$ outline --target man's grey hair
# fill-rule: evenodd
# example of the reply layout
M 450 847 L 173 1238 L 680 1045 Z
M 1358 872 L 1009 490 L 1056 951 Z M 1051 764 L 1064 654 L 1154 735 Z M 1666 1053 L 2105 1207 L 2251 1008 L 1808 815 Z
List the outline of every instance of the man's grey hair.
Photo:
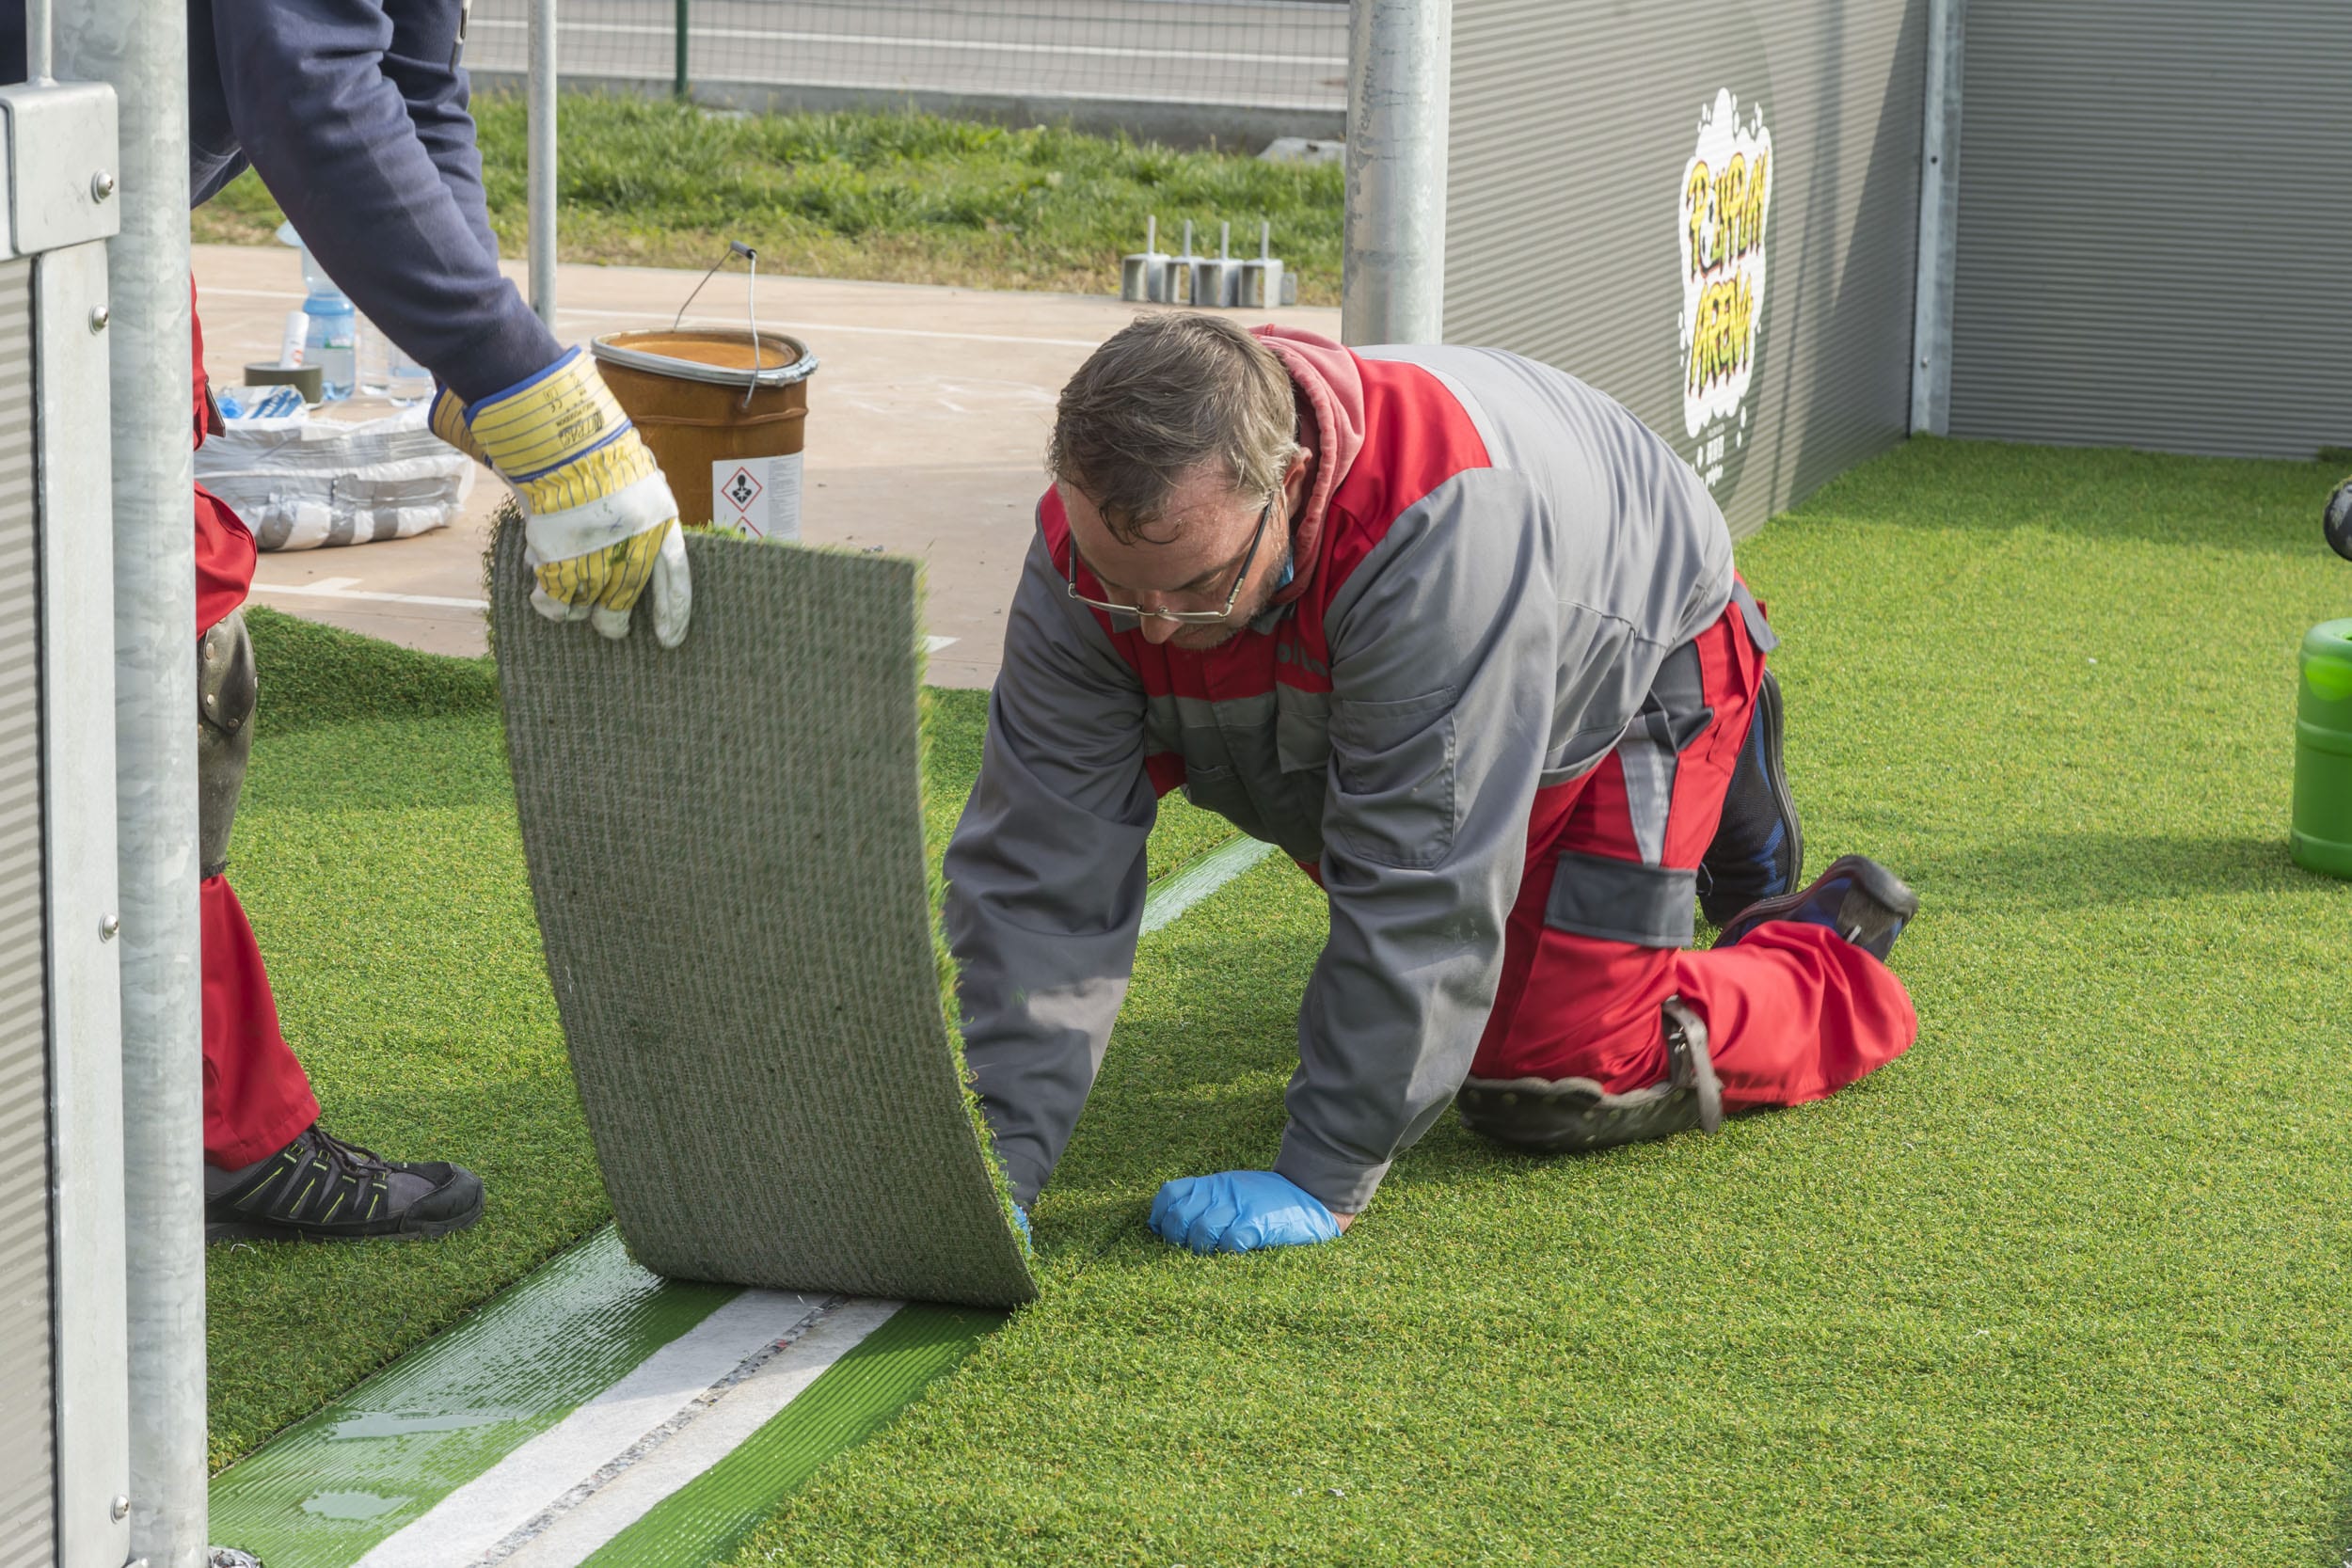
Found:
M 1054 479 L 1085 494 L 1119 539 L 1133 544 L 1160 519 L 1175 483 L 1205 461 L 1220 463 L 1237 493 L 1263 498 L 1278 489 L 1300 448 L 1291 379 L 1278 357 L 1263 341 L 1226 319 L 1203 314 L 1164 313 L 1141 317 L 1103 343 L 1061 391 L 1046 462 Z

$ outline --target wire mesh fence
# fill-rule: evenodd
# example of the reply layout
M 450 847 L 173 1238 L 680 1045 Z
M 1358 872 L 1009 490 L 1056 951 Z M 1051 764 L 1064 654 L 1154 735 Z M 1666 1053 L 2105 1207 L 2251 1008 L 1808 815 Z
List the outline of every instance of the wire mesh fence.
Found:
M 684 91 L 721 85 L 817 89 L 876 100 L 1062 101 L 1198 105 L 1334 116 L 1343 108 L 1347 16 L 1343 0 L 564 0 L 557 27 L 559 69 L 569 79 Z M 476 72 L 519 72 L 524 69 L 528 0 L 476 0 L 467 59 Z

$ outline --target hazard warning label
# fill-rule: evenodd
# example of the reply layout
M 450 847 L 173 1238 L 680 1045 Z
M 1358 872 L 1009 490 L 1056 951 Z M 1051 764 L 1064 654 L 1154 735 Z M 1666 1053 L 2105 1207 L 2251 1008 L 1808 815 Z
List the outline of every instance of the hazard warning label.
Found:
M 713 521 L 722 527 L 739 527 L 760 538 L 792 540 L 799 538 L 803 456 L 797 452 L 759 458 L 726 458 L 712 463 L 711 470 Z

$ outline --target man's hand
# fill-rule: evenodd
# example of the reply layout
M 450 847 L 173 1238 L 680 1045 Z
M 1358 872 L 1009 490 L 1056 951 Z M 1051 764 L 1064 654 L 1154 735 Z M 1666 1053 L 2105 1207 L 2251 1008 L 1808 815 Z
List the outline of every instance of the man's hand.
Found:
M 485 460 L 513 489 L 525 515 L 528 559 L 537 578 L 532 602 L 543 616 L 559 621 L 589 620 L 607 638 L 626 637 L 636 603 L 649 595 L 654 634 L 663 647 L 675 647 L 685 636 L 691 607 L 691 578 L 675 499 L 651 453 L 585 354 L 576 346 L 539 376 L 462 409 L 462 443 L 453 398 L 444 390 L 434 410 L 433 426 L 448 439 Z
M 1207 1176 L 1176 1179 L 1162 1184 L 1150 1213 L 1150 1227 L 1164 1240 L 1198 1253 L 1250 1251 L 1265 1247 L 1308 1244 L 1336 1240 L 1355 1216 L 1336 1214 L 1310 1194 L 1278 1174 L 1263 1171 L 1234 1171 Z

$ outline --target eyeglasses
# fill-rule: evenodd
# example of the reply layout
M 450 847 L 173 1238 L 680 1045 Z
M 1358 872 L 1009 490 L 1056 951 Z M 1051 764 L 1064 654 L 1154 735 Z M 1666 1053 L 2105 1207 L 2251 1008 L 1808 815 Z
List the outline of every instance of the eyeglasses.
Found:
M 1268 526 L 1276 500 L 1282 496 L 1279 489 L 1269 495 L 1223 608 L 1216 611 L 1147 610 L 1138 607 L 1089 597 L 1078 593 L 1074 578 L 1077 552 L 1073 534 L 1072 538 L 1066 581 L 1069 598 L 1104 612 L 1140 619 L 1157 618 L 1186 626 L 1206 626 L 1226 623 L 1233 609 Z

